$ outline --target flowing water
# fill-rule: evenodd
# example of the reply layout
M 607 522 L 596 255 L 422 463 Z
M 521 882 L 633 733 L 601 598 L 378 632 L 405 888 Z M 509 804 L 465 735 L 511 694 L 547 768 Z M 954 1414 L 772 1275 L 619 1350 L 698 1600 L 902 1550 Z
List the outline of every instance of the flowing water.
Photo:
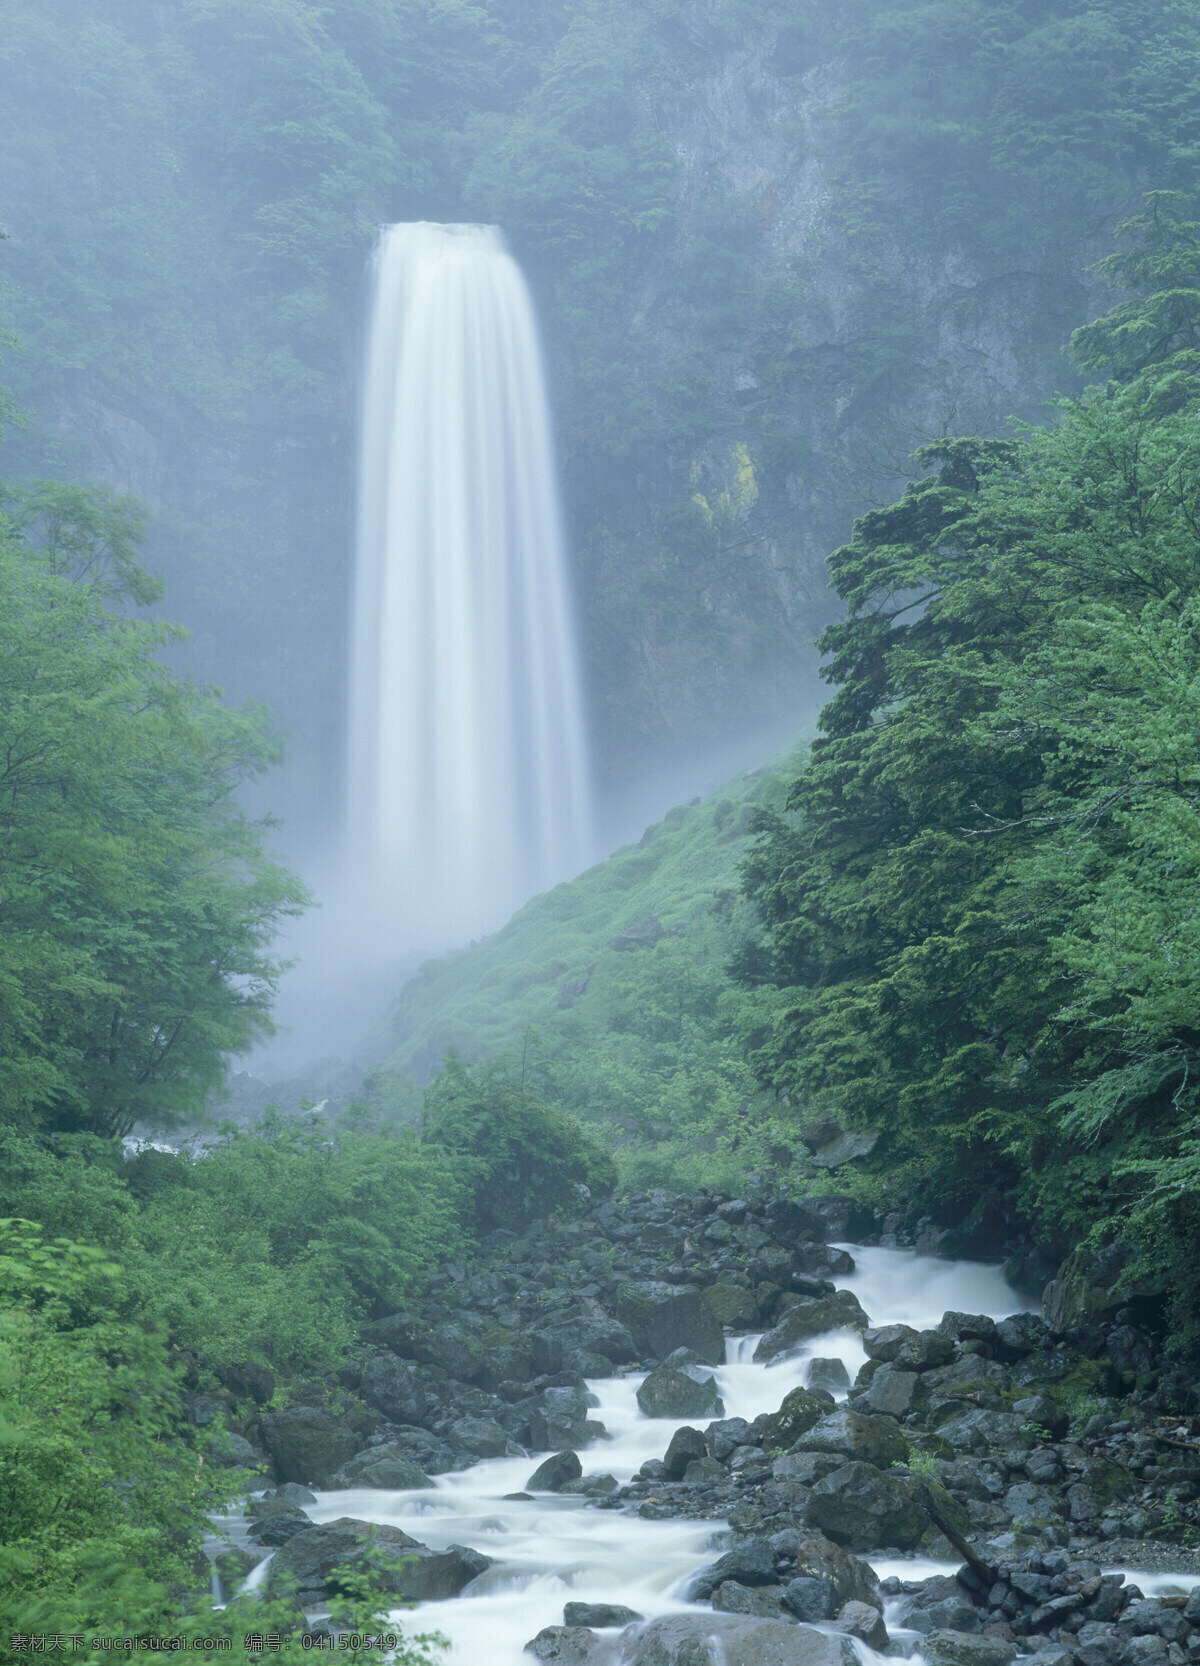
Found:
M 348 861 L 382 934 L 422 947 L 447 946 L 501 923 L 528 897 L 577 872 L 589 855 L 590 813 L 585 723 L 550 420 L 534 312 L 525 282 L 497 227 L 419 223 L 387 227 L 377 248 L 364 388 L 349 743 Z
M 528 1502 L 504 1497 L 522 1489 L 539 1459 L 511 1458 L 481 1462 L 467 1471 L 441 1477 L 432 1491 L 388 1493 L 370 1489 L 321 1494 L 307 1512 L 320 1523 L 345 1515 L 395 1525 L 436 1549 L 461 1542 L 495 1558 L 496 1564 L 455 1600 L 427 1604 L 396 1618 L 408 1631 L 437 1629 L 450 1639 L 449 1666 L 530 1666 L 523 1645 L 545 1626 L 563 1623 L 563 1604 L 570 1600 L 622 1603 L 650 1618 L 688 1608 L 685 1594 L 693 1573 L 719 1553 L 720 1521 L 650 1520 L 619 1510 L 598 1509 L 579 1498 L 542 1495 Z M 856 1273 L 839 1283 L 854 1290 L 874 1324 L 900 1322 L 929 1327 L 950 1309 L 1002 1318 L 1025 1306 L 995 1268 L 919 1257 L 908 1251 L 850 1247 L 857 1264 Z M 730 1340 L 729 1362 L 714 1372 L 728 1415 L 748 1419 L 776 1409 L 789 1389 L 803 1383 L 811 1357 L 840 1357 L 852 1377 L 866 1357 L 857 1334 L 846 1332 L 816 1338 L 800 1355 L 768 1367 L 753 1363 L 754 1335 Z M 645 1418 L 635 1400 L 639 1376 L 590 1382 L 608 1436 L 581 1453 L 585 1475 L 609 1473 L 626 1483 L 648 1458 L 661 1458 L 679 1421 Z M 922 1578 L 923 1563 L 889 1564 L 885 1570 Z M 883 1659 L 859 1645 L 863 1661 Z

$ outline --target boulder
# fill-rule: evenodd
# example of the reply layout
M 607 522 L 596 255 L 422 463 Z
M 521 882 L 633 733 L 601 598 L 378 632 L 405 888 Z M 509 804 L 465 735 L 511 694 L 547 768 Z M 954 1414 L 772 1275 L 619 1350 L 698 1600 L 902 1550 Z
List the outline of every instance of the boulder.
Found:
M 562 1360 L 575 1352 L 602 1356 L 617 1364 L 633 1362 L 640 1356 L 629 1327 L 620 1321 L 606 1315 L 593 1303 L 596 1311 L 571 1316 L 546 1327 L 539 1333 L 544 1344 L 552 1340 L 558 1344 Z M 538 1370 L 559 1369 L 538 1363 Z
M 269 1404 L 275 1394 L 275 1375 L 267 1366 L 253 1362 L 240 1362 L 233 1364 L 218 1364 L 213 1367 L 214 1373 L 225 1388 L 239 1400 L 251 1399 L 259 1405 Z
M 883 1469 L 905 1460 L 909 1449 L 909 1442 L 890 1418 L 869 1417 L 848 1409 L 840 1409 L 821 1419 L 798 1437 L 793 1445 L 793 1450 L 838 1455 Z
M 772 1448 L 786 1450 L 801 1436 L 830 1414 L 832 1408 L 830 1398 L 824 1394 L 799 1387 L 789 1391 L 777 1411 L 768 1418 L 763 1431 L 764 1444 Z
M 461 1461 L 448 1443 L 424 1429 L 416 1426 L 401 1426 L 391 1430 L 388 1445 L 396 1448 L 429 1476 L 435 1476 L 446 1473 L 461 1465 Z
M 414 1340 L 414 1354 L 421 1363 L 435 1366 L 443 1370 L 451 1377 L 464 1381 L 470 1381 L 480 1374 L 484 1365 L 484 1350 L 478 1336 L 462 1324 L 453 1323 L 421 1328 Z
M 637 1390 L 637 1402 L 644 1415 L 655 1418 L 722 1417 L 725 1409 L 717 1391 L 715 1380 L 711 1375 L 697 1381 L 685 1372 L 661 1364 L 649 1373 Z
M 501 1426 L 491 1420 L 474 1416 L 465 1416 L 454 1421 L 447 1432 L 447 1438 L 455 1450 L 470 1454 L 481 1459 L 497 1458 L 507 1455 L 519 1455 L 511 1438 Z
M 593 1603 L 575 1601 L 566 1603 L 564 1609 L 564 1625 L 568 1627 L 585 1627 L 601 1629 L 623 1626 L 641 1621 L 644 1616 L 630 1608 L 617 1604 Z
M 321 1409 L 302 1405 L 289 1407 L 261 1419 L 263 1440 L 281 1480 L 294 1482 L 320 1484 L 358 1451 L 362 1443 L 352 1430 L 331 1413 Z
M 364 1399 L 392 1423 L 411 1424 L 424 1415 L 427 1403 L 425 1390 L 415 1369 L 391 1352 L 374 1355 L 363 1368 L 360 1391 Z
M 801 1540 L 796 1553 L 796 1571 L 798 1575 L 826 1581 L 833 1586 L 838 1607 L 852 1601 L 864 1602 L 882 1610 L 882 1602 L 875 1573 L 871 1567 L 829 1539 L 820 1535 L 812 1535 Z
M 804 1520 L 836 1543 L 852 1550 L 864 1551 L 885 1547 L 906 1550 L 915 1549 L 930 1526 L 928 1517 L 901 1483 L 864 1462 L 849 1462 L 814 1485 L 804 1506 Z
M 610 1496 L 618 1490 L 619 1484 L 614 1476 L 608 1473 L 598 1473 L 567 1482 L 561 1490 L 564 1495 L 570 1495 L 599 1498 Z
M 718 1586 L 729 1580 L 747 1586 L 771 1585 L 777 1582 L 779 1557 L 768 1540 L 757 1538 L 747 1540 L 724 1554 L 714 1563 L 700 1571 L 693 1584 L 691 1594 L 693 1600 L 706 1600 Z
M 741 1285 L 730 1283 L 719 1283 L 702 1290 L 702 1299 L 719 1325 L 734 1327 L 750 1327 L 755 1325 L 759 1316 L 758 1305 L 751 1291 Z
M 887 1364 L 894 1361 L 902 1345 L 911 1338 L 918 1334 L 914 1328 L 901 1324 L 895 1324 L 879 1327 L 869 1327 L 863 1334 L 862 1341 L 867 1357 Z
M 546 1459 L 533 1473 L 525 1484 L 525 1490 L 529 1492 L 558 1492 L 569 1482 L 579 1479 L 582 1475 L 582 1464 L 574 1451 L 564 1450 Z M 589 1622 L 574 1622 L 567 1620 L 567 1624 L 584 1624 Z
M 997 1325 L 993 1319 L 985 1315 L 971 1315 L 956 1311 L 946 1311 L 936 1330 L 953 1342 L 978 1341 L 991 1345 L 996 1341 Z
M 977 1452 L 992 1447 L 1029 1450 L 1034 1443 L 1021 1417 L 1014 1414 L 980 1409 L 971 1411 L 938 1426 L 937 1433 L 958 1451 Z
M 720 1325 L 695 1288 L 655 1281 L 625 1283 L 620 1289 L 617 1300 L 617 1316 L 627 1326 L 640 1357 L 652 1357 L 663 1360 L 680 1346 L 692 1349 L 707 1363 L 715 1365 L 723 1363 L 725 1352 L 724 1338 Z
M 389 1350 L 403 1358 L 415 1359 L 415 1339 L 422 1328 L 420 1320 L 408 1312 L 397 1312 L 362 1327 L 360 1334 L 363 1341 L 370 1346 Z
M 882 1615 L 878 1609 L 868 1604 L 852 1601 L 843 1605 L 834 1622 L 837 1629 L 857 1638 L 874 1650 L 881 1651 L 888 1647 L 889 1637 Z
M 901 1368 L 918 1371 L 924 1371 L 944 1365 L 954 1357 L 954 1345 L 950 1338 L 936 1330 L 923 1330 L 905 1339 L 896 1353 L 894 1363 Z
M 913 1409 L 920 1380 L 918 1372 L 905 1370 L 894 1364 L 884 1364 L 873 1374 L 869 1388 L 863 1399 L 872 1411 L 899 1419 Z
M 806 1384 L 811 1390 L 828 1392 L 834 1394 L 847 1391 L 850 1386 L 850 1377 L 846 1366 L 839 1357 L 818 1357 L 810 1359 L 806 1371 Z
M 622 1666 L 699 1666 L 717 1659 L 725 1666 L 858 1666 L 858 1656 L 851 1639 L 780 1620 L 715 1612 L 676 1614 L 653 1620 L 632 1636 L 624 1635 L 616 1643 L 621 1653 L 602 1656 L 605 1662 L 620 1660 Z
M 691 1462 L 705 1459 L 709 1454 L 705 1436 L 697 1429 L 685 1426 L 676 1430 L 668 1446 L 663 1462 L 668 1474 L 677 1479 L 682 1477 Z
M 208 1449 L 209 1461 L 220 1467 L 252 1467 L 260 1462 L 260 1456 L 243 1436 L 221 1429 L 215 1435 Z
M 539 1451 L 558 1451 L 579 1446 L 603 1432 L 602 1426 L 588 1419 L 589 1403 L 583 1388 L 567 1386 L 546 1388 L 538 1404 L 530 1411 L 529 1420 L 533 1449 Z
M 491 1559 L 459 1545 L 435 1553 L 397 1528 L 349 1518 L 340 1518 L 297 1535 L 274 1554 L 267 1582 L 272 1590 L 291 1579 L 303 1590 L 323 1589 L 328 1594 L 337 1594 L 331 1576 L 334 1568 L 346 1568 L 369 1577 L 372 1587 L 414 1602 L 456 1596 L 469 1582 L 491 1565 Z
M 1058 1441 L 1066 1437 L 1071 1419 L 1061 1403 L 1046 1395 L 1033 1395 L 1013 1402 L 1012 1412 L 1032 1427 L 1029 1432 L 1042 1433 L 1051 1440 Z
M 777 1620 L 789 1618 L 777 1600 L 765 1591 L 757 1588 L 750 1588 L 733 1581 L 728 1581 L 715 1590 L 711 1599 L 713 1610 L 721 1612 L 748 1615 Z
M 540 1661 L 559 1663 L 559 1666 L 576 1666 L 594 1660 L 601 1642 L 589 1628 L 569 1626 L 547 1626 L 525 1645 L 525 1652 Z
M 865 1331 L 869 1322 L 866 1314 L 852 1292 L 840 1289 L 831 1296 L 799 1301 L 787 1309 L 781 1320 L 759 1340 L 753 1357 L 756 1362 L 769 1363 L 792 1354 L 813 1337 L 839 1330 Z
M 411 1490 L 429 1488 L 435 1483 L 396 1445 L 390 1443 L 365 1449 L 341 1466 L 329 1479 L 328 1486 L 334 1490 L 361 1487 L 391 1490 Z
M 1017 1652 L 1014 1645 L 999 1638 L 940 1629 L 930 1633 L 922 1639 L 921 1652 L 927 1666 L 1011 1666 Z
M 839 1607 L 834 1586 L 828 1580 L 802 1575 L 789 1581 L 780 1600 L 799 1620 L 813 1624 L 823 1624 L 833 1619 Z

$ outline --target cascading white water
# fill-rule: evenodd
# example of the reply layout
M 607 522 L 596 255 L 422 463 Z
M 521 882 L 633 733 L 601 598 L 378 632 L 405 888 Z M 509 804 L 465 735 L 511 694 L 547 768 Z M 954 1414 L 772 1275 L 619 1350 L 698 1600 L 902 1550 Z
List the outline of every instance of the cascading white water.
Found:
M 437 1629 L 451 1640 L 444 1666 L 530 1666 L 523 1644 L 545 1626 L 561 1624 L 565 1600 L 625 1603 L 649 1617 L 686 1610 L 690 1577 L 718 1553 L 713 1541 L 722 1524 L 712 1521 L 644 1519 L 634 1514 L 589 1508 L 581 1498 L 552 1495 L 514 1498 L 540 1459 L 526 1457 L 489 1460 L 460 1473 L 440 1476 L 433 1490 L 387 1493 L 369 1489 L 326 1493 L 306 1509 L 319 1524 L 344 1515 L 397 1525 L 434 1548 L 467 1543 L 497 1560 L 460 1598 L 422 1604 L 415 1615 L 394 1616 L 409 1631 Z M 840 1283 L 855 1291 L 874 1322 L 935 1323 L 948 1308 L 1003 1317 L 1023 1306 L 996 1268 L 917 1257 L 910 1251 L 852 1247 L 858 1270 Z M 866 1357 L 858 1334 L 849 1331 L 819 1336 L 786 1360 L 767 1366 L 752 1362 L 757 1336 L 732 1340 L 729 1362 L 714 1372 L 727 1414 L 751 1421 L 761 1412 L 776 1410 L 789 1390 L 805 1381 L 811 1356 L 840 1357 L 852 1377 Z M 648 1458 L 661 1457 L 681 1420 L 647 1418 L 636 1405 L 637 1375 L 589 1382 L 600 1404 L 595 1413 L 609 1433 L 582 1453 L 586 1474 L 609 1472 L 625 1483 Z M 897 1564 L 867 1557 L 877 1569 L 918 1578 L 946 1567 L 915 1559 Z M 857 1643 L 854 1649 L 862 1663 L 882 1663 L 884 1657 Z
M 578 871 L 589 853 L 589 795 L 586 737 L 549 413 L 533 308 L 522 275 L 495 226 L 420 223 L 387 227 L 377 248 L 363 407 L 357 567 L 350 700 L 348 853 L 357 892 L 369 891 L 379 927 L 415 946 L 446 946 L 499 923 L 529 896 Z

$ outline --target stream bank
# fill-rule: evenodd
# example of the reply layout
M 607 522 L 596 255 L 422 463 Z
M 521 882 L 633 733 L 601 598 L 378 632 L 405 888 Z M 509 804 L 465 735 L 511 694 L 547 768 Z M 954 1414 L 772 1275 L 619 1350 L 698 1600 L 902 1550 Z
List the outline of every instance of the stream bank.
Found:
M 657 1192 L 596 1206 L 584 1219 L 490 1235 L 471 1266 L 445 1266 L 418 1305 L 365 1327 L 361 1351 L 334 1383 L 298 1384 L 241 1419 L 240 1440 L 269 1459 L 280 1487 L 228 1524 L 232 1540 L 217 1562 L 228 1583 L 270 1550 L 249 1577 L 278 1587 L 289 1577 L 306 1614 L 319 1614 L 335 1566 L 369 1568 L 388 1550 L 410 1556 L 399 1576 L 375 1567 L 382 1586 L 419 1603 L 418 1621 L 451 1637 L 451 1661 L 511 1666 L 531 1658 L 668 1665 L 705 1660 L 703 1637 L 720 1637 L 727 1666 L 869 1658 L 880 1650 L 965 1666 L 991 1666 L 1032 1652 L 1063 1665 L 1200 1659 L 1200 1606 L 1189 1594 L 1200 1573 L 1189 1539 L 1200 1470 L 1194 1439 L 1195 1372 L 1166 1357 L 1135 1309 L 1072 1331 L 1041 1318 L 994 1267 L 851 1241 L 869 1228 L 849 1199 L 679 1197 Z

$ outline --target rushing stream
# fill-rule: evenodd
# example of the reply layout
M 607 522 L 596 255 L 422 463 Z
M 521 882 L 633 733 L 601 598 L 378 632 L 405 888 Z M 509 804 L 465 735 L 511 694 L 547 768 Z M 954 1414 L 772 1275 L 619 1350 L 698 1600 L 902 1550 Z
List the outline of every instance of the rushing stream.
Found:
M 539 1459 L 524 1457 L 491 1460 L 439 1478 L 433 1491 L 387 1493 L 373 1489 L 321 1493 L 307 1511 L 317 1524 L 348 1516 L 399 1526 L 434 1549 L 463 1543 L 495 1558 L 495 1563 L 457 1599 L 428 1603 L 395 1616 L 410 1630 L 440 1630 L 451 1642 L 446 1658 L 454 1666 L 530 1666 L 523 1645 L 545 1626 L 562 1624 L 564 1602 L 576 1600 L 625 1604 L 649 1618 L 688 1608 L 683 1596 L 694 1573 L 718 1553 L 721 1521 L 648 1520 L 624 1510 L 599 1508 L 583 1498 L 542 1495 L 531 1501 L 505 1497 L 522 1489 Z M 905 1323 L 918 1328 L 934 1326 L 949 1309 L 1002 1318 L 1026 1306 L 994 1267 L 915 1256 L 911 1251 L 851 1247 L 857 1272 L 837 1282 L 855 1293 L 874 1324 Z M 714 1371 L 728 1417 L 754 1418 L 777 1409 L 788 1390 L 804 1382 L 809 1359 L 840 1357 L 852 1378 L 866 1357 L 857 1334 L 842 1332 L 818 1337 L 799 1355 L 771 1366 L 752 1363 L 755 1335 L 730 1340 L 729 1362 Z M 634 1398 L 641 1376 L 631 1375 L 588 1383 L 599 1404 L 594 1414 L 609 1432 L 582 1453 L 585 1475 L 609 1473 L 623 1484 L 649 1459 L 661 1457 L 680 1422 L 645 1417 Z M 881 1574 L 901 1571 L 919 1578 L 932 1564 L 881 1560 L 872 1563 Z M 884 1658 L 857 1644 L 863 1662 Z

